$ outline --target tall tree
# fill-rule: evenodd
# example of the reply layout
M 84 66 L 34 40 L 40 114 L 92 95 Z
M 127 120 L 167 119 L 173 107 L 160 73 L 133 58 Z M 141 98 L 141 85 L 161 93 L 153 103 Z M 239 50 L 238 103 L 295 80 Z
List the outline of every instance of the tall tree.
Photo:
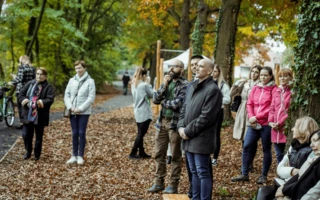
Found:
M 31 32 L 32 28 L 33 30 L 32 37 L 30 41 L 27 43 L 26 54 L 27 55 L 32 58 L 32 48 L 34 43 L 37 39 L 38 35 L 38 33 L 41 23 L 47 0 L 42 0 L 42 3 L 40 12 L 38 18 L 37 18 L 35 26 L 33 28 L 33 24 L 29 27 Z M 38 61 L 39 63 L 39 51 L 37 53 Z M 35 4 L 37 5 L 37 0 L 35 0 Z M 38 43 L 37 48 L 39 50 L 39 45 Z M 35 18 L 32 17 L 30 21 Z
M 224 0 L 222 4 L 221 9 L 219 15 L 219 19 L 217 23 L 217 27 L 216 46 L 214 50 L 215 63 L 217 63 L 221 68 L 223 74 L 229 84 L 232 82 L 232 78 L 233 72 L 232 74 L 234 63 L 235 47 L 235 43 L 237 28 L 237 23 L 238 15 L 240 8 L 241 0 Z M 231 117 L 229 106 L 225 106 L 225 119 L 229 120 Z
M 298 45 L 294 48 L 295 56 L 295 63 L 293 68 L 292 68 L 295 75 L 293 83 L 293 92 L 294 90 L 293 100 L 291 106 L 291 119 L 289 124 L 289 128 L 292 127 L 296 119 L 302 116 L 309 115 L 319 123 L 320 121 L 320 81 L 320 70 L 319 66 L 320 60 L 320 11 L 319 0 L 306 0 L 301 2 L 300 14 L 298 18 L 297 30 L 298 38 Z
M 219 19 L 217 23 L 217 31 L 215 51 L 214 55 L 215 61 L 218 65 L 222 67 L 222 71 L 228 83 L 232 83 L 232 72 L 234 59 L 235 47 L 235 41 L 237 29 L 237 22 L 239 10 L 240 10 L 241 0 L 223 0 L 221 8 L 219 15 Z

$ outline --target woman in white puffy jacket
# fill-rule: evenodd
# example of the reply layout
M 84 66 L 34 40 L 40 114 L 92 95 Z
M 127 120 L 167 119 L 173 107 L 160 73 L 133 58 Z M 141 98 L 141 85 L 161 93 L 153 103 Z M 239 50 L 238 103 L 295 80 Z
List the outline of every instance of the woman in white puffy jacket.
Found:
M 70 121 L 72 130 L 72 142 L 73 150 L 71 158 L 67 162 L 67 164 L 71 164 L 76 162 L 80 165 L 84 163 L 84 159 L 83 159 L 86 142 L 86 130 L 89 118 L 91 114 L 91 108 L 93 103 L 94 103 L 96 92 L 94 80 L 91 78 L 86 70 L 86 66 L 84 61 L 77 61 L 74 63 L 76 75 L 70 79 L 65 91 L 64 101 L 67 109 L 71 111 Z

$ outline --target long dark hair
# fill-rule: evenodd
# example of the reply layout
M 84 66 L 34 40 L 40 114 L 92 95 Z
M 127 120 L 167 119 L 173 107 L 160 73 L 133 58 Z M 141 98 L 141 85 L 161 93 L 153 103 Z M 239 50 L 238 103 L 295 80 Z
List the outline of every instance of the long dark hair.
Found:
M 309 141 L 311 145 L 311 139 L 313 136 L 313 135 L 317 134 L 320 139 L 320 129 L 315 131 L 310 135 Z
M 272 81 L 276 80 L 274 78 L 274 77 L 272 68 L 268 66 L 264 66 L 264 68 L 263 66 L 260 72 L 263 70 L 269 71 L 268 72 L 268 73 L 271 77 L 271 78 L 269 82 Z

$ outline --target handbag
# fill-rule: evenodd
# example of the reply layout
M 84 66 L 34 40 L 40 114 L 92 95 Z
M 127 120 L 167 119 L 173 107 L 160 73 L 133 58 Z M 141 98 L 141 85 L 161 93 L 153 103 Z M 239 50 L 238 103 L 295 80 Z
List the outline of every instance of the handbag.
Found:
M 71 111 L 68 109 L 67 109 L 66 105 L 64 109 L 63 117 L 70 118 L 71 115 Z
M 236 96 L 235 95 L 232 105 L 230 107 L 231 111 L 236 112 L 237 112 L 241 103 L 242 99 L 240 95 Z

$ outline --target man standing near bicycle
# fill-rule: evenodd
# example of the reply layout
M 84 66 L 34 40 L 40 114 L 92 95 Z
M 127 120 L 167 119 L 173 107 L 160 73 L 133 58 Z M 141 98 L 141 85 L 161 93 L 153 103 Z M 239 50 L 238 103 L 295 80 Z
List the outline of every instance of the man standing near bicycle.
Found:
M 22 109 L 21 103 L 18 100 L 19 95 L 20 91 L 25 84 L 31 80 L 35 79 L 35 69 L 31 64 L 29 57 L 26 55 L 24 55 L 19 58 L 19 66 L 17 75 L 13 74 L 11 74 L 11 76 L 13 79 L 12 81 L 7 84 L 11 86 L 13 85 L 16 86 L 17 108 L 18 107 L 20 123 L 19 126 L 15 127 L 18 129 L 22 129 L 21 115 Z

